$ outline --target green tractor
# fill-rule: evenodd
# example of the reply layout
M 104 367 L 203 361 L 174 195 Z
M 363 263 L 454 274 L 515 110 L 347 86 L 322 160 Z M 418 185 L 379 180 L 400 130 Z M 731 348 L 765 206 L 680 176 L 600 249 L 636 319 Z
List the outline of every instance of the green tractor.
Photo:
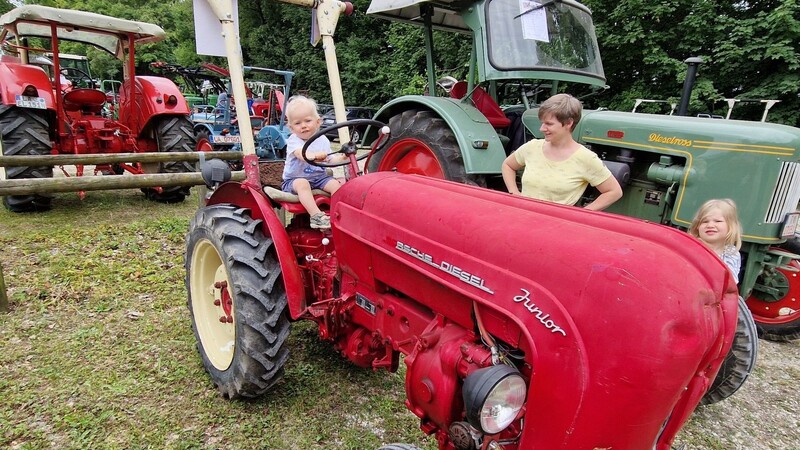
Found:
M 559 90 L 559 83 L 583 84 L 602 91 L 606 83 L 590 10 L 573 0 L 534 2 L 514 0 L 481 0 L 473 2 L 412 0 L 398 4 L 387 0 L 373 0 L 367 13 L 425 27 L 426 48 L 432 56 L 432 29 L 445 30 L 472 35 L 471 59 L 468 79 L 447 85 L 447 96 L 405 96 L 392 100 L 377 112 L 375 119 L 389 124 L 393 134 L 384 151 L 368 161 L 368 171 L 398 170 L 503 190 L 501 161 L 527 139 L 540 137 L 537 103 Z M 623 185 L 624 197 L 606 211 L 685 229 L 701 204 L 712 198 L 731 198 L 738 204 L 744 232 L 739 290 L 753 316 L 761 337 L 774 340 L 800 339 L 800 258 L 792 245 L 798 219 L 797 206 L 800 199 L 800 129 L 776 124 L 686 116 L 684 107 L 674 116 L 587 109 L 574 132 L 576 139 L 597 153 Z M 504 109 L 497 105 L 498 93 L 507 94 L 512 86 L 518 89 L 519 104 Z M 428 86 L 436 85 L 432 59 L 428 58 Z M 690 58 L 688 80 L 698 62 Z M 377 136 L 374 129 L 365 136 L 368 141 Z M 685 85 L 683 96 L 688 105 L 689 92 Z M 595 193 L 587 190 L 585 200 L 590 201 Z

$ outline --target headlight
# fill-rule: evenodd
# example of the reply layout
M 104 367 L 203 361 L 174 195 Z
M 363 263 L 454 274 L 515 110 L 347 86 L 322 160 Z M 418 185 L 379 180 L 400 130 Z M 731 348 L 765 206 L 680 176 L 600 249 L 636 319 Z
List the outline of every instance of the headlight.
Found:
M 463 395 L 466 408 L 467 420 L 471 425 L 487 434 L 497 434 L 511 424 L 525 403 L 526 395 L 526 385 L 524 380 L 517 370 L 507 365 L 498 365 L 480 369 L 467 376 L 464 382 Z

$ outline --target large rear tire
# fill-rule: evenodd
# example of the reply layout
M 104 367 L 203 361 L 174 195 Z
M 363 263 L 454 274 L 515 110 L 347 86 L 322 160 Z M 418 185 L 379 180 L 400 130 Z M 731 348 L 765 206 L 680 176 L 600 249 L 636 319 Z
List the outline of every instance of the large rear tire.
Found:
M 204 367 L 223 396 L 230 399 L 260 396 L 282 377 L 289 352 L 286 342 L 290 332 L 286 293 L 272 239 L 263 235 L 260 220 L 251 219 L 248 210 L 235 208 L 228 205 L 217 205 L 198 210 L 190 225 L 185 259 L 186 285 L 193 329 Z
M 2 139 L 2 155 L 7 156 L 24 156 L 47 155 L 51 154 L 52 146 L 48 131 L 48 122 L 44 111 L 28 109 L 3 104 L 0 108 L 0 139 Z M 51 206 L 51 197 L 39 194 L 21 195 L 4 196 L 3 205 L 11 212 L 28 212 L 49 210 Z M 0 179 L 52 178 L 53 170 L 51 166 L 23 166 L 19 167 L 0 167 Z
M 753 315 L 760 337 L 774 341 L 789 341 L 800 339 L 800 262 L 793 260 L 789 264 L 795 271 L 778 268 L 767 268 L 758 279 L 757 283 L 768 288 L 761 292 L 754 290 L 747 300 L 747 306 Z
M 369 172 L 386 171 L 395 170 L 402 173 L 423 175 L 473 185 L 486 186 L 484 176 L 466 174 L 462 154 L 455 136 L 446 122 L 432 111 L 411 109 L 390 118 L 389 123 L 392 134 L 383 150 L 370 158 L 367 168 Z
M 753 317 L 741 296 L 738 303 L 737 327 L 732 346 L 710 388 L 701 400 L 701 404 L 706 405 L 716 403 L 730 397 L 743 385 L 755 366 L 758 350 L 758 334 Z
M 178 116 L 168 116 L 160 119 L 156 124 L 155 131 L 159 152 L 191 152 L 196 150 L 196 142 L 191 122 L 186 117 Z M 142 189 L 148 199 L 164 203 L 175 203 L 183 201 L 189 194 L 190 187 L 186 186 L 161 187 L 161 191 L 151 188 Z M 159 173 L 188 173 L 196 171 L 189 162 L 165 162 L 160 164 L 153 171 Z

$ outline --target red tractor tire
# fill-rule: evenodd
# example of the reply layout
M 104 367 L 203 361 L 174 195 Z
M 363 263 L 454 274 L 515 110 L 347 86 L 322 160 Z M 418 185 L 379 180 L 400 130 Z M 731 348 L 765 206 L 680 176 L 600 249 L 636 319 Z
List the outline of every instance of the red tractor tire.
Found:
M 416 174 L 454 181 L 470 185 L 485 186 L 486 182 L 483 176 L 468 175 L 465 170 L 463 158 L 455 136 L 447 123 L 433 112 L 428 110 L 412 110 L 405 111 L 390 118 L 389 125 L 392 133 L 383 150 L 373 155 L 368 162 L 368 172 L 387 171 L 396 170 L 401 173 Z
M 271 239 L 263 235 L 259 220 L 252 219 L 246 211 L 229 205 L 213 205 L 199 210 L 189 225 L 185 263 L 188 306 L 192 320 L 192 326 L 204 367 L 223 396 L 230 399 L 258 397 L 282 378 L 289 351 L 286 342 L 291 329 L 288 313 L 288 303 L 279 263 Z
M 193 152 L 196 148 L 196 142 L 191 122 L 185 116 L 167 116 L 160 119 L 155 126 L 156 139 L 158 143 L 159 152 Z M 175 203 L 183 201 L 189 194 L 189 186 L 163 187 L 160 192 L 152 188 L 146 188 L 142 189 L 148 199 L 163 203 Z M 188 162 L 165 162 L 158 165 L 157 173 L 189 173 L 195 171 L 194 167 Z
M 743 385 L 755 366 L 758 350 L 758 334 L 755 322 L 744 301 L 740 296 L 738 306 L 737 327 L 732 346 L 710 388 L 701 400 L 701 405 L 706 405 L 716 403 L 731 396 Z
M 12 105 L 1 105 L 0 110 L 0 135 L 4 156 L 24 156 L 47 155 L 51 154 L 52 146 L 48 131 L 48 122 L 44 111 L 17 107 Z M 51 197 L 39 194 L 19 195 L 5 196 L 3 200 L 4 205 L 10 212 L 28 212 L 49 210 L 51 206 Z M 53 178 L 53 166 L 18 166 L 14 167 L 0 168 L 0 178 L 10 179 L 41 178 Z
M 791 341 L 800 339 L 800 261 L 794 260 L 789 263 L 791 270 L 781 268 L 767 269 L 759 278 L 757 283 L 765 285 L 776 293 L 771 295 L 754 291 L 747 300 L 747 306 L 752 313 L 761 338 L 773 341 Z

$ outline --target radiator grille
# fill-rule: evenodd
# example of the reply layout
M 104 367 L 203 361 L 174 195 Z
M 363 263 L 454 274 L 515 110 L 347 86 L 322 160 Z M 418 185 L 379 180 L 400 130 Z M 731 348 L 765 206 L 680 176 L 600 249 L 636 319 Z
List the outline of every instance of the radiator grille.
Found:
M 794 212 L 797 208 L 800 197 L 800 164 L 796 162 L 783 162 L 781 166 L 779 177 L 765 218 L 765 223 L 782 223 L 787 213 Z

